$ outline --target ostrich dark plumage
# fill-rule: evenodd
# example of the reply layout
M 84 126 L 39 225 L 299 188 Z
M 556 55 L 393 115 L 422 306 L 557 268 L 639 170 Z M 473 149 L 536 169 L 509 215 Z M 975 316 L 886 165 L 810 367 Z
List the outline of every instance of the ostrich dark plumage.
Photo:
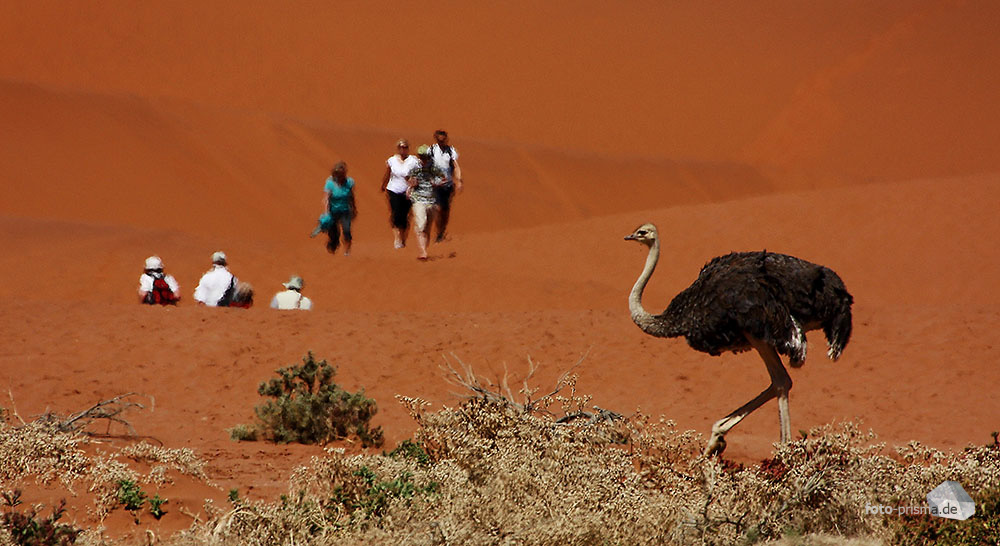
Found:
M 790 423 L 788 415 L 788 395 L 792 382 L 778 355 L 787 355 L 791 367 L 799 367 L 805 362 L 807 346 L 805 332 L 822 328 L 828 342 L 828 356 L 835 361 L 848 343 L 852 329 L 851 308 L 853 300 L 839 276 L 831 269 L 791 256 L 763 251 L 734 253 L 714 258 L 702 268 L 697 279 L 674 298 L 663 313 L 653 316 L 642 307 L 641 296 L 659 260 L 659 242 L 656 226 L 645 223 L 624 239 L 637 241 L 649 247 L 645 268 L 630 293 L 629 305 L 633 321 L 646 333 L 658 337 L 685 337 L 692 348 L 712 355 L 755 349 L 765 361 L 772 384 L 754 399 L 714 424 L 705 454 L 720 453 L 725 449 L 724 435 L 750 413 L 772 398 L 778 398 L 782 443 L 790 440 Z

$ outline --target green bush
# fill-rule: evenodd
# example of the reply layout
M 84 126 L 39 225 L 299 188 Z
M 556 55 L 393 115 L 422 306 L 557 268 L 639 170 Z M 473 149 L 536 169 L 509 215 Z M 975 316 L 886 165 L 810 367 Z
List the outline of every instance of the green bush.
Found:
M 260 384 L 258 394 L 272 399 L 254 410 L 260 422 L 259 430 L 271 440 L 282 443 L 297 442 L 307 444 L 324 443 L 354 436 L 359 439 L 364 447 L 380 447 L 383 443 L 383 434 L 380 427 L 371 430 L 369 422 L 377 412 L 376 402 L 372 399 L 365 397 L 363 389 L 356 393 L 347 392 L 333 382 L 336 370 L 324 360 L 317 362 L 310 351 L 303 359 L 303 364 L 277 369 L 278 377 Z

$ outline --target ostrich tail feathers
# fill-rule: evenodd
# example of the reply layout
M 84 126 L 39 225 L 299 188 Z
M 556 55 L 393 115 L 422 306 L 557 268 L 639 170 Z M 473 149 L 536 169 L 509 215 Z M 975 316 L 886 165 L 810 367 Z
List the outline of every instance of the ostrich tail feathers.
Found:
M 836 361 L 840 356 L 849 341 L 852 330 L 852 317 L 850 305 L 850 300 L 846 300 L 839 311 L 823 328 L 828 344 L 828 350 L 827 354 L 830 359 Z

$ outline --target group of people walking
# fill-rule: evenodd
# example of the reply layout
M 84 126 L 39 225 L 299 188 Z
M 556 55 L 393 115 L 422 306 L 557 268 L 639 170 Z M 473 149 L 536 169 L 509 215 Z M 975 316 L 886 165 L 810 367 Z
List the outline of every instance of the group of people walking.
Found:
M 432 145 L 421 145 L 412 156 L 408 140 L 400 139 L 396 144 L 396 153 L 387 159 L 385 172 L 380 189 L 387 197 L 395 249 L 405 248 L 412 219 L 419 249 L 418 259 L 427 260 L 432 224 L 437 225 L 436 242 L 446 241 L 452 200 L 462 189 L 463 180 L 458 151 L 450 145 L 447 131 L 436 130 Z M 350 227 L 358 212 L 354 194 L 355 180 L 347 175 L 347 165 L 342 160 L 334 166 L 324 185 L 324 210 L 311 236 L 328 233 L 327 250 L 334 254 L 342 244 L 344 256 L 350 256 L 353 238 Z M 212 268 L 201 277 L 193 295 L 199 304 L 211 307 L 252 307 L 254 293 L 251 285 L 241 281 L 229 270 L 227 255 L 218 250 L 212 256 Z M 140 302 L 151 305 L 177 305 L 181 299 L 179 284 L 173 276 L 165 273 L 162 259 L 156 255 L 146 259 L 138 290 Z M 270 307 L 278 309 L 311 309 L 312 301 L 301 294 L 305 283 L 301 277 L 294 275 L 283 285 L 286 289 L 272 297 Z
M 380 189 L 387 197 L 395 249 L 405 248 L 412 218 L 419 248 L 418 259 L 427 260 L 432 224 L 437 224 L 436 242 L 443 242 L 446 238 L 453 196 L 462 190 L 462 175 L 458 151 L 450 145 L 447 131 L 439 130 L 434 133 L 433 145 L 421 145 L 412 156 L 407 139 L 400 139 L 396 144 L 396 153 L 387 159 L 385 172 Z M 324 212 L 311 236 L 324 232 L 328 234 L 327 249 L 333 254 L 340 247 L 342 238 L 345 257 L 350 254 L 352 240 L 351 223 L 358 213 L 353 191 L 355 181 L 347 175 L 347 166 L 343 161 L 334 166 L 324 185 Z
M 248 308 L 253 305 L 254 290 L 249 283 L 242 282 L 229 270 L 227 257 L 224 252 L 218 251 L 212 254 L 212 268 L 202 275 L 192 297 L 200 304 L 211 307 L 237 307 Z M 179 284 L 173 276 L 165 273 L 163 260 L 157 256 L 151 256 L 146 259 L 143 272 L 139 280 L 139 299 L 141 303 L 152 305 L 177 305 L 181 298 Z M 311 300 L 301 294 L 304 284 L 303 278 L 293 274 L 289 281 L 283 284 L 285 291 L 277 293 L 271 300 L 271 308 L 286 310 L 294 309 L 309 310 L 312 306 Z

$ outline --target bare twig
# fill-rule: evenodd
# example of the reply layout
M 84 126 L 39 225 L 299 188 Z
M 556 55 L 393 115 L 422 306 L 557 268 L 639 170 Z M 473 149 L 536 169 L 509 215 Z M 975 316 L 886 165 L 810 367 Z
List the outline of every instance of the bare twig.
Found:
M 511 396 L 503 395 L 503 387 L 491 383 L 487 380 L 488 385 L 484 386 L 480 378 L 474 372 L 470 366 L 466 364 L 452 352 L 452 356 L 459 364 L 463 372 L 456 370 L 445 356 L 445 365 L 440 367 L 445 373 L 445 380 L 449 383 L 474 393 L 473 397 L 478 397 L 511 406 L 523 411 L 524 406 L 514 401 Z M 456 393 L 459 396 L 469 396 Z
M 17 411 L 16 406 L 12 392 L 9 388 L 8 390 L 8 395 L 11 402 L 11 414 L 15 417 L 20 421 L 23 426 L 27 424 L 21 417 Z
M 555 396 L 571 383 L 571 372 L 583 362 L 589 353 L 589 348 L 578 361 L 560 375 L 553 389 L 541 397 L 533 397 L 539 389 L 530 387 L 529 382 L 540 366 L 528 356 L 529 369 L 527 375 L 521 380 L 523 387 L 520 392 L 524 399 L 523 403 L 516 400 L 509 384 L 509 372 L 505 362 L 504 372 L 498 383 L 482 378 L 475 373 L 471 366 L 466 364 L 452 352 L 451 357 L 457 362 L 461 370 L 457 370 L 448 357 L 443 357 L 445 363 L 440 367 L 445 373 L 445 381 L 473 394 L 453 393 L 459 396 L 481 398 L 509 406 L 526 413 L 549 413 L 546 408 Z M 598 408 L 598 417 L 588 412 L 583 412 L 591 422 L 609 421 L 622 416 Z M 569 422 L 581 416 L 579 415 L 563 417 L 559 422 Z
M 580 358 L 576 363 L 563 372 L 557 380 L 554 389 L 550 392 L 534 401 L 530 400 L 530 395 L 525 395 L 528 397 L 525 406 L 530 411 L 539 411 L 539 403 L 544 404 L 553 397 L 557 395 L 567 384 L 570 373 L 582 363 L 590 353 L 592 345 Z M 537 367 L 531 360 L 529 355 L 530 372 L 529 377 L 533 375 Z M 525 385 L 527 390 L 527 383 Z

